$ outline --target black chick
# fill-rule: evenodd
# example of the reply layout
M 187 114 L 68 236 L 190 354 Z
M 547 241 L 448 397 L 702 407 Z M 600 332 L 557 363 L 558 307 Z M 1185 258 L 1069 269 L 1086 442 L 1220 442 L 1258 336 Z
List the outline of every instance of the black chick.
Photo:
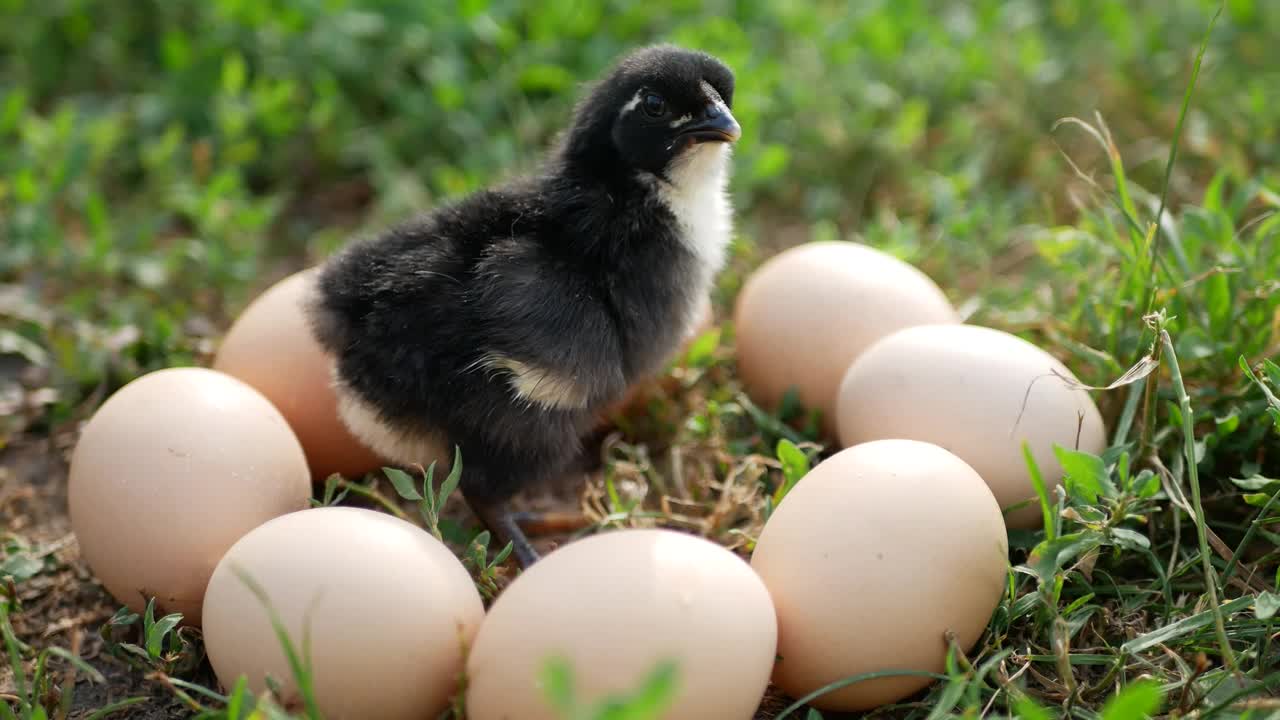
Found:
M 579 458 L 581 439 L 603 408 L 621 398 L 630 383 L 659 370 L 690 329 L 722 263 L 731 234 L 731 208 L 726 193 L 730 148 L 741 132 L 731 112 L 735 76 L 710 54 L 657 45 L 627 55 L 579 101 L 570 126 L 536 175 L 482 191 L 351 245 L 325 262 L 308 308 L 312 329 L 325 349 L 335 357 L 334 381 L 343 420 L 355 435 L 390 460 L 407 465 L 452 461 L 443 449 L 459 447 L 463 466 L 460 488 L 469 506 L 502 547 L 509 540 L 523 568 L 538 558 L 509 511 L 508 499 L 522 488 L 560 476 Z

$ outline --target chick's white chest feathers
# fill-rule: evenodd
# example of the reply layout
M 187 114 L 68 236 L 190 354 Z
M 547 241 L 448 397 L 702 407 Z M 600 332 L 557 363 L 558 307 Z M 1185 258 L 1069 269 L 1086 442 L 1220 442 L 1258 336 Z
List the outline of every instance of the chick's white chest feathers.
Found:
M 727 187 L 730 150 L 726 143 L 704 143 L 691 148 L 669 168 L 667 180 L 658 183 L 658 196 L 677 220 L 680 240 L 698 261 L 698 294 L 709 292 L 713 277 L 723 267 L 732 229 L 732 209 L 727 193 Z

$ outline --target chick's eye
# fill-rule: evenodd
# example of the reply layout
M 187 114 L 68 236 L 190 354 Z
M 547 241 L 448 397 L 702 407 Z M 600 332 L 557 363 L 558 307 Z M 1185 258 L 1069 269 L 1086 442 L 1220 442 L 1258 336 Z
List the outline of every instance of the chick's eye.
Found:
M 659 95 L 651 93 L 643 97 L 642 105 L 644 112 L 652 117 L 660 117 L 666 112 L 666 101 Z

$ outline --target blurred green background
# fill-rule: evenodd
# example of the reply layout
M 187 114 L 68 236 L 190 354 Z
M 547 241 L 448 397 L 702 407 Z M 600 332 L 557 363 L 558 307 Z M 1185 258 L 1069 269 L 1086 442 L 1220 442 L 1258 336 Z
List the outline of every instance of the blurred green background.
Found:
M 1076 697 L 1074 677 L 1090 684 L 1074 717 L 1134 673 L 1151 674 L 1179 690 L 1183 714 L 1240 678 L 1182 660 L 1214 653 L 1202 593 L 1239 567 L 1230 593 L 1280 588 L 1280 540 L 1274 514 L 1280 475 L 1280 366 L 1262 362 L 1280 353 L 1280 0 L 957 0 L 588 2 L 577 0 L 0 0 L 0 450 L 17 437 L 48 438 L 65 450 L 76 425 L 114 388 L 150 369 L 204 361 L 232 317 L 259 291 L 286 273 L 321 260 L 347 240 L 533 166 L 565 122 L 582 86 L 635 46 L 666 40 L 717 54 L 737 71 L 734 112 L 744 128 L 732 183 L 738 229 L 733 260 L 721 278 L 717 310 L 722 321 L 745 274 L 770 253 L 801 241 L 836 238 L 866 242 L 916 264 L 937 280 L 969 321 L 1017 332 L 1058 356 L 1086 383 L 1106 386 L 1151 350 L 1155 337 L 1143 313 L 1163 309 L 1181 371 L 1175 376 L 1167 349 L 1151 379 L 1095 393 L 1114 440 L 1107 462 L 1127 449 L 1136 468 L 1159 471 L 1164 491 L 1139 497 L 1122 477 L 1123 497 L 1073 499 L 1033 574 L 1014 572 L 1011 602 L 996 614 L 990 636 L 1043 664 L 1026 681 L 1054 703 Z M 719 476 L 773 456 L 777 438 L 814 439 L 793 407 L 778 412 L 790 425 L 745 406 L 732 372 L 732 323 L 677 374 L 683 395 L 623 428 L 637 467 L 652 471 L 647 443 L 710 450 Z M 1236 610 L 1228 632 L 1252 678 L 1274 677 L 1274 619 L 1259 603 L 1247 618 Z M 1195 467 L 1204 483 L 1207 524 L 1161 493 L 1187 485 Z M 962 689 L 970 715 L 996 698 L 980 682 L 935 687 L 954 706 Z M 1219 8 L 1181 134 L 1177 130 L 1200 44 Z M 1063 568 L 1086 548 L 1107 547 L 1083 573 Z M 1211 556 L 1192 527 L 1220 539 Z M 1040 539 L 1014 533 L 1015 555 Z M 1151 642 L 1132 654 L 1124 648 L 1142 631 Z M 783 476 L 772 466 L 762 484 L 777 488 Z
M 1106 206 L 1075 178 L 1062 151 L 1088 172 L 1106 170 L 1105 157 L 1083 131 L 1052 126 L 1063 116 L 1106 119 L 1136 187 L 1157 192 L 1196 49 L 1217 4 L 1203 0 L 827 1 L 753 0 L 663 3 L 481 0 L 230 0 L 180 1 L 0 0 L 0 283 L 0 349 L 21 353 L 53 372 L 52 418 L 64 417 L 87 392 L 159 366 L 192 360 L 269 277 L 321 258 L 352 236 L 531 167 L 563 123 L 578 92 L 619 54 L 639 44 L 667 40 L 711 51 L 732 65 L 739 77 L 735 111 L 745 129 L 733 181 L 743 263 L 794 241 L 834 237 L 864 240 L 918 263 L 970 309 L 993 307 L 1016 319 L 1021 308 L 1045 307 L 1036 268 L 1084 251 L 1062 225 L 1077 222 L 1082 208 Z M 1280 2 L 1230 0 L 1213 35 L 1171 188 L 1171 204 L 1198 199 L 1212 177 L 1265 182 L 1279 161 Z M 730 272 L 723 283 L 730 293 L 741 275 Z

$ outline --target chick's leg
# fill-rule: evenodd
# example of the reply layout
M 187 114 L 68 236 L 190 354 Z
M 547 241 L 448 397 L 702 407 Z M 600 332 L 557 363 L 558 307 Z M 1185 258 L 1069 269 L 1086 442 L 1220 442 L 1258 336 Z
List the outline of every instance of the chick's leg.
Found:
M 525 444 L 521 452 L 515 453 L 502 443 L 478 441 L 462 446 L 463 464 L 462 493 L 468 505 L 493 538 L 492 547 L 498 551 L 510 542 L 513 547 L 512 553 L 523 570 L 538 560 L 539 556 L 527 536 L 570 534 L 591 525 L 591 521 L 580 511 L 512 511 L 509 499 L 520 490 L 548 482 L 560 484 L 598 469 L 600 465 L 600 448 L 604 435 L 582 442 L 575 433 L 577 429 L 568 421 L 525 424 L 520 430 Z M 483 462 L 466 463 L 466 457 L 483 458 Z
M 517 517 L 510 509 L 506 501 L 486 499 L 482 500 L 468 498 L 467 504 L 480 521 L 490 533 L 492 540 L 490 547 L 499 551 L 509 543 L 513 544 L 512 553 L 521 569 L 527 569 L 540 558 L 517 521 Z

